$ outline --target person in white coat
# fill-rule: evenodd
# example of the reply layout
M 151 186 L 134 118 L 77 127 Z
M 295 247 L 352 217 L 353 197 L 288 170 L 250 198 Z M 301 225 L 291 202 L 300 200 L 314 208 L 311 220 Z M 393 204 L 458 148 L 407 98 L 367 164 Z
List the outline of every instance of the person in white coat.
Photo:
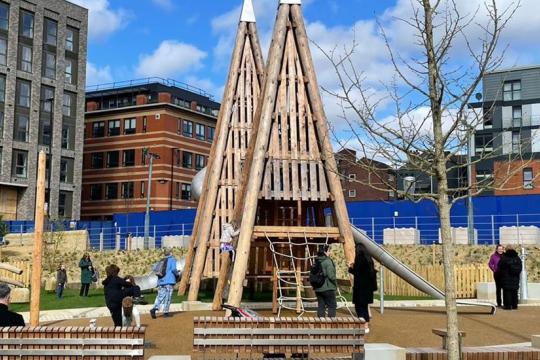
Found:
M 235 250 L 232 244 L 233 238 L 238 236 L 241 230 L 235 230 L 232 224 L 228 223 L 225 223 L 222 228 L 222 235 L 220 241 L 220 250 L 223 252 L 232 252 L 232 262 L 235 258 Z

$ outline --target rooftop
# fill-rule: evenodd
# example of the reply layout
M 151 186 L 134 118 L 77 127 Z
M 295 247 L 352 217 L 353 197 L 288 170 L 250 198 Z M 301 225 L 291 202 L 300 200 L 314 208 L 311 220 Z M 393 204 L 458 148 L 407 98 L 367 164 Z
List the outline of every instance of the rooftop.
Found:
M 504 73 L 517 71 L 530 70 L 536 70 L 534 69 L 540 70 L 540 64 L 536 65 L 518 66 L 509 68 L 505 68 L 490 72 L 486 72 L 486 75 L 493 74 Z

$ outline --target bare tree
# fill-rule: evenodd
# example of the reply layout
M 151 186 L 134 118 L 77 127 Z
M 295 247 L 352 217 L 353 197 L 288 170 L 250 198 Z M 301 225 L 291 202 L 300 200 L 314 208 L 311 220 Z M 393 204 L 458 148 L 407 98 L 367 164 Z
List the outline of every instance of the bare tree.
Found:
M 339 82 L 339 90 L 323 89 L 339 101 L 349 137 L 344 140 L 341 132 L 336 141 L 345 146 L 352 140 L 363 157 L 379 161 L 362 160 L 356 163 L 371 174 L 366 183 L 375 189 L 395 191 L 415 201 L 426 199 L 433 201 L 438 209 L 443 247 L 448 339 L 448 360 L 460 359 L 458 340 L 458 321 L 454 280 L 454 252 L 451 233 L 450 212 L 452 206 L 469 192 L 475 195 L 495 187 L 504 188 L 511 177 L 518 173 L 528 162 L 520 149 L 513 149 L 506 160 L 519 160 L 520 166 L 506 166 L 495 180 L 492 175 L 479 182 L 458 182 L 456 186 L 450 184 L 448 174 L 455 170 L 467 175 L 467 169 L 488 159 L 501 158 L 501 151 L 494 149 L 495 139 L 477 146 L 474 156 L 466 156 L 476 128 L 482 127 L 489 109 L 473 109 L 470 105 L 484 75 L 497 69 L 502 63 L 505 51 L 498 46 L 501 33 L 519 6 L 517 2 L 502 10 L 498 8 L 496 0 L 486 0 L 472 13 L 463 14 L 455 0 L 411 0 L 412 16 L 398 20 L 413 31 L 417 50 L 414 55 L 401 55 L 381 24 L 380 29 L 395 73 L 392 81 L 383 85 L 384 96 L 377 95 L 361 70 L 355 67 L 354 55 L 358 44 L 356 40 L 349 46 L 329 51 L 321 49 L 333 66 Z M 395 180 L 381 171 L 380 162 L 388 164 L 395 170 L 406 168 L 434 177 L 437 181 L 437 188 L 420 194 L 398 186 Z M 392 116 L 384 116 L 390 106 Z

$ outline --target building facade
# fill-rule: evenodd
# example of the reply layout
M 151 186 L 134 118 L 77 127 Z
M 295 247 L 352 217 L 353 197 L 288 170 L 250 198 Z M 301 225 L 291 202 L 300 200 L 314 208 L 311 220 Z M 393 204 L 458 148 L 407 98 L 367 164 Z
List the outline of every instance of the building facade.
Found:
M 540 65 L 499 71 L 486 74 L 483 79 L 482 101 L 472 104 L 473 108 L 481 109 L 483 113 L 483 123 L 476 131 L 473 144 L 474 154 L 477 160 L 481 158 L 486 160 L 480 161 L 473 169 L 473 179 L 477 185 L 488 184 L 485 194 L 507 195 L 540 194 L 540 183 L 537 178 L 540 174 Z
M 0 5 L 0 148 L 1 161 L 0 188 L 0 213 L 4 220 L 33 220 L 35 213 L 35 205 L 38 152 L 42 150 L 47 153 L 46 198 L 51 218 L 79 219 L 80 212 L 81 174 L 83 143 L 85 72 L 86 71 L 88 10 L 63 0 L 1 0 Z
M 212 100 L 210 96 L 202 91 L 170 80 L 151 79 L 90 90 L 86 96 L 85 138 L 83 174 L 82 218 L 90 220 L 111 219 L 114 213 L 145 212 L 148 187 L 149 157 L 154 156 L 152 174 L 150 208 L 155 211 L 197 207 L 191 195 L 191 182 L 194 175 L 206 165 L 215 131 L 216 122 L 220 104 Z
M 365 159 L 357 159 L 355 150 L 349 149 L 343 149 L 335 154 L 338 167 L 338 171 L 341 176 L 341 183 L 344 195 L 346 201 L 395 200 L 395 175 L 391 168 L 385 164 L 374 160 Z

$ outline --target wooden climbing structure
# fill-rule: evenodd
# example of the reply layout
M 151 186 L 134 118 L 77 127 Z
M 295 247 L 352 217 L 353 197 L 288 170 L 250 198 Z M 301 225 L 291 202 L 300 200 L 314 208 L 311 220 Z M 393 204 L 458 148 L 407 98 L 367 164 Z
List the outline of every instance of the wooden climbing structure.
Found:
M 242 168 L 252 135 L 252 128 L 260 94 L 264 75 L 264 64 L 257 32 L 255 17 L 251 0 L 244 0 L 229 74 L 218 120 L 215 140 L 212 147 L 196 218 L 192 241 L 186 260 L 186 269 L 192 269 L 188 297 L 192 301 L 197 299 L 202 277 L 217 277 L 220 268 L 228 268 L 229 259 L 227 253 L 220 257 L 219 246 L 223 224 L 232 222 L 238 190 L 242 179 Z M 180 286 L 179 292 L 184 294 L 191 273 L 185 270 Z M 221 279 L 221 285 L 225 279 Z
M 310 244 L 343 243 L 348 263 L 354 262 L 354 243 L 329 135 L 328 125 L 319 90 L 302 13 L 300 0 L 281 0 L 279 6 L 265 73 L 266 77 L 254 123 L 252 137 L 244 166 L 244 179 L 236 200 L 233 222 L 240 225 L 240 232 L 237 242 L 237 255 L 234 263 L 228 299 L 230 305 L 239 306 L 242 299 L 243 289 L 246 279 L 263 275 L 274 268 L 268 242 L 283 239 L 305 243 L 308 238 Z M 296 259 L 305 259 L 306 248 L 298 245 Z M 296 268 L 304 273 L 309 263 L 299 261 Z M 303 284 L 305 280 L 296 278 L 295 282 L 301 290 L 306 288 Z M 222 297 L 221 290 L 217 288 L 216 297 Z

